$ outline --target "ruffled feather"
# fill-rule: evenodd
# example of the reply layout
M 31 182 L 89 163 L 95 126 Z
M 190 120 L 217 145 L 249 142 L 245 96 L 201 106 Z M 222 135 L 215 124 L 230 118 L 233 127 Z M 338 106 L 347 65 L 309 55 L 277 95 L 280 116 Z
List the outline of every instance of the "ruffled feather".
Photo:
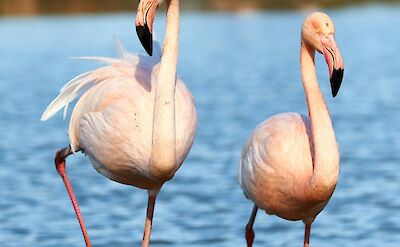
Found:
M 114 67 L 107 66 L 91 71 L 82 74 L 74 78 L 62 87 L 59 94 L 47 107 L 41 117 L 41 121 L 45 121 L 52 117 L 64 107 L 64 111 L 63 117 L 65 120 L 67 113 L 69 104 L 74 100 L 79 97 L 97 84 L 115 76 L 115 72 L 112 68 Z M 77 59 L 92 60 L 118 67 L 118 65 L 133 66 L 135 67 L 139 65 L 139 60 L 142 55 L 131 54 L 126 49 L 120 40 L 116 38 L 115 41 L 115 45 L 118 56 L 118 58 L 99 57 L 77 57 Z M 154 43 L 154 53 L 153 57 L 146 57 L 145 62 L 140 64 L 141 67 L 147 68 L 151 68 L 160 61 L 161 55 L 161 49 L 159 44 L 156 40 Z

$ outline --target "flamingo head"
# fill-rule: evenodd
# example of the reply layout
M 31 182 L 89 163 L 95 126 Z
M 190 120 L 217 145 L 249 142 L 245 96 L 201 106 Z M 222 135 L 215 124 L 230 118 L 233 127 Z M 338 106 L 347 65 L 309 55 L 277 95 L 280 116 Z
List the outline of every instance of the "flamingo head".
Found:
M 302 42 L 312 47 L 317 51 L 322 54 L 323 54 L 328 65 L 330 79 L 332 92 L 333 97 L 336 97 L 341 85 L 343 79 L 344 71 L 344 63 L 338 47 L 335 40 L 335 28 L 333 22 L 329 16 L 323 13 L 319 12 L 315 12 L 308 17 L 305 21 L 302 28 Z
M 153 49 L 153 26 L 155 15 L 157 8 L 164 0 L 140 0 L 138 7 L 137 15 L 136 20 L 136 31 L 140 41 L 147 53 L 152 57 Z

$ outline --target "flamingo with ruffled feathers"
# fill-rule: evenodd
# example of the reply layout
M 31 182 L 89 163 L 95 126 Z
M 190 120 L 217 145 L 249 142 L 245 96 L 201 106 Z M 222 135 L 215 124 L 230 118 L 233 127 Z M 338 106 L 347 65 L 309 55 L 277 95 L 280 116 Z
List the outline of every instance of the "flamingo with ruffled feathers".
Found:
M 294 113 L 286 113 L 275 115 L 259 125 L 249 139 L 242 152 L 239 170 L 239 181 L 246 197 L 254 202 L 254 208 L 246 228 L 246 240 L 248 246 L 252 246 L 254 238 L 253 225 L 259 208 L 271 215 L 276 215 L 287 220 L 295 221 L 302 220 L 305 224 L 304 246 L 309 247 L 311 225 L 319 213 L 324 209 L 334 192 L 339 176 L 339 152 L 329 112 L 318 84 L 314 60 L 316 51 L 324 55 L 328 66 L 333 97 L 337 95 L 342 82 L 344 67 L 343 61 L 335 40 L 335 30 L 333 22 L 326 14 L 317 12 L 309 16 L 303 24 L 300 57 L 302 79 L 310 117 Z
M 98 172 L 110 179 L 120 183 L 146 189 L 149 195 L 142 246 L 149 246 L 154 207 L 157 195 L 164 184 L 171 179 L 182 164 L 190 150 L 194 140 L 197 124 L 197 116 L 192 96 L 181 79 L 177 78 L 176 69 L 178 60 L 179 18 L 179 0 L 167 0 L 167 19 L 166 32 L 163 49 L 155 42 L 153 55 L 153 42 L 152 38 L 153 26 L 156 10 L 163 0 L 140 0 L 136 21 L 136 31 L 143 46 L 150 56 L 136 55 L 128 53 L 121 43 L 116 43 L 120 58 L 88 57 L 84 58 L 105 62 L 107 66 L 85 73 L 73 79 L 62 88 L 59 94 L 47 108 L 41 117 L 44 122 L 64 107 L 64 116 L 71 101 L 80 96 L 71 116 L 69 130 L 70 145 L 56 153 L 55 162 L 56 167 L 65 184 L 78 219 L 87 246 L 92 246 L 73 191 L 66 173 L 65 160 L 71 154 L 80 151 L 87 155 Z

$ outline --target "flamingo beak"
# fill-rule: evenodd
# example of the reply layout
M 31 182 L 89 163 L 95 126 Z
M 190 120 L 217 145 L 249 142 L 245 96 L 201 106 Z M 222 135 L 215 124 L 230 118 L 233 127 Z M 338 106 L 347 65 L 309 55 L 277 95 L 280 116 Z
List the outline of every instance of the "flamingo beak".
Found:
M 322 53 L 324 54 L 326 62 L 327 62 L 329 71 L 331 87 L 333 97 L 336 97 L 338 93 L 343 80 L 344 72 L 344 63 L 342 57 L 338 48 L 336 44 L 335 39 L 333 35 L 323 36 L 322 41 L 323 49 Z
M 137 13 L 136 22 L 136 31 L 139 39 L 142 45 L 148 54 L 152 57 L 153 49 L 153 37 L 152 33 L 155 14 L 158 6 L 158 0 L 140 0 Z

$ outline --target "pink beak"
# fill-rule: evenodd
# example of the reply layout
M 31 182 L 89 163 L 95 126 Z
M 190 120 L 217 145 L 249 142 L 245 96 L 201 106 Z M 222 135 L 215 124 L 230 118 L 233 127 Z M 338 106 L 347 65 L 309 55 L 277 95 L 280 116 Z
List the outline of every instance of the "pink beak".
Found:
M 142 45 L 148 54 L 152 57 L 153 47 L 153 38 L 152 34 L 153 26 L 155 15 L 158 5 L 158 0 L 141 0 L 139 3 L 136 20 L 136 31 L 139 39 Z
M 322 36 L 322 41 L 323 49 L 322 53 L 324 54 L 328 66 L 330 78 L 332 93 L 333 97 L 336 97 L 340 88 L 343 79 L 344 71 L 344 63 L 342 57 L 338 48 L 336 44 L 335 39 L 333 35 L 326 36 Z

